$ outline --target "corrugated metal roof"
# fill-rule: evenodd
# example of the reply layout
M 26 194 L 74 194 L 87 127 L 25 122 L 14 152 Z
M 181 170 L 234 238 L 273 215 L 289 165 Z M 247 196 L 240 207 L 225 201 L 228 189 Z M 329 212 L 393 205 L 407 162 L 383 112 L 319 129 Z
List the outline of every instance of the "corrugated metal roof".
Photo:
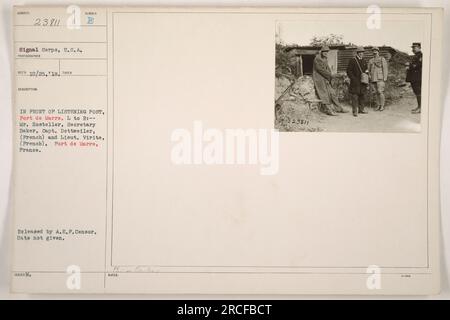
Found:
M 350 59 L 352 59 L 356 54 L 356 47 L 348 48 L 344 50 L 338 50 L 338 72 L 345 72 L 347 68 Z M 380 55 L 384 57 L 389 61 L 392 56 L 397 51 L 391 47 L 385 47 L 380 47 Z M 366 51 L 364 53 L 364 59 L 368 61 L 374 56 L 371 47 L 365 47 Z
M 356 54 L 357 46 L 350 45 L 352 46 L 338 45 L 340 46 L 330 46 L 330 50 L 338 50 L 337 59 L 337 72 L 345 72 L 347 68 L 350 59 L 352 59 Z M 286 49 L 286 51 L 290 52 L 291 57 L 301 55 L 303 51 L 308 51 L 308 55 L 310 51 L 315 51 L 318 53 L 322 47 L 312 46 L 292 46 Z M 388 46 L 379 47 L 380 51 L 380 55 L 384 56 L 388 60 L 398 51 L 392 47 Z M 364 57 L 367 61 L 373 57 L 372 46 L 365 46 Z

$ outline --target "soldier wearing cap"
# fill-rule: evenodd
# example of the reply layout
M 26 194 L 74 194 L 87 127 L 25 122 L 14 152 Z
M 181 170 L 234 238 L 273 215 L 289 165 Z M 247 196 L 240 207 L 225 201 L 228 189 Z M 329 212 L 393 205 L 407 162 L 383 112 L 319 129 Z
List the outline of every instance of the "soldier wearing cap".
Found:
M 421 98 L 422 76 L 422 59 L 421 44 L 415 41 L 412 45 L 412 50 L 414 54 L 407 70 L 407 74 L 406 81 L 410 83 L 414 93 L 415 93 L 418 105 L 414 110 L 413 108 L 412 113 L 421 113 Z
M 336 112 L 343 113 L 347 112 L 341 106 L 331 85 L 331 82 L 334 76 L 331 71 L 328 62 L 327 58 L 329 50 L 330 50 L 328 46 L 321 47 L 319 54 L 315 58 L 313 64 L 313 79 L 316 91 L 318 96 L 321 101 L 321 110 L 325 113 L 332 116 L 336 115 Z
M 377 100 L 377 111 L 384 111 L 385 101 L 384 91 L 385 89 L 385 82 L 387 81 L 388 71 L 388 67 L 386 59 L 380 55 L 380 51 L 378 47 L 374 47 L 373 50 L 374 58 L 370 59 L 368 65 L 369 75 L 370 81 L 374 91 L 376 92 Z
M 349 78 L 350 78 L 349 93 L 351 97 L 353 116 L 358 116 L 358 113 L 366 114 L 365 107 L 367 91 L 368 83 L 368 67 L 367 63 L 363 58 L 364 51 L 365 51 L 363 47 L 358 47 L 356 50 L 356 56 L 350 60 L 346 71 Z

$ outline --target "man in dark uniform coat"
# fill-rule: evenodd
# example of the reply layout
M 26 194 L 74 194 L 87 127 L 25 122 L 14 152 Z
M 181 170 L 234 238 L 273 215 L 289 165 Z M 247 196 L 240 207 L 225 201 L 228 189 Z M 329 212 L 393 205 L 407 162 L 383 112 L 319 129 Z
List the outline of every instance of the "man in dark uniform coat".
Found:
M 412 50 L 414 54 L 407 70 L 407 74 L 406 81 L 410 83 L 414 93 L 415 93 L 418 105 L 418 107 L 412 110 L 412 113 L 421 113 L 421 99 L 422 77 L 422 59 L 421 44 L 416 42 L 412 44 Z
M 362 83 L 361 80 L 361 73 L 368 73 L 368 69 L 367 62 L 363 58 L 364 48 L 358 47 L 356 51 L 356 56 L 350 60 L 346 71 L 348 76 L 350 79 L 349 93 L 351 96 L 353 114 L 355 117 L 358 116 L 358 112 L 364 114 L 368 112 L 364 110 L 366 101 L 367 89 L 368 84 Z

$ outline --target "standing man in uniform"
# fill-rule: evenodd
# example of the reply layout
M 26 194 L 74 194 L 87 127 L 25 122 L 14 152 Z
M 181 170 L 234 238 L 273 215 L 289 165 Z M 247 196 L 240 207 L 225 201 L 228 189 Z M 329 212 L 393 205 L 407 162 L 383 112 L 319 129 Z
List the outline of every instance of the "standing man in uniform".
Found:
M 422 77 L 422 59 L 421 44 L 415 41 L 412 45 L 412 50 L 414 54 L 408 68 L 407 69 L 407 73 L 406 82 L 410 82 L 412 88 L 417 100 L 418 105 L 417 108 L 413 109 L 411 112 L 415 114 L 417 113 L 421 113 L 421 99 Z
M 336 112 L 340 113 L 344 113 L 346 112 L 343 108 L 339 102 L 334 90 L 331 85 L 331 82 L 334 76 L 331 71 L 328 62 L 327 55 L 328 57 L 329 47 L 327 46 L 323 46 L 318 54 L 315 58 L 313 64 L 313 79 L 316 92 L 318 96 L 321 101 L 321 111 L 328 115 L 333 116 L 337 115 Z
M 365 107 L 367 91 L 368 81 L 368 67 L 367 62 L 363 59 L 364 49 L 363 47 L 358 47 L 356 51 L 356 56 L 350 60 L 346 71 L 348 76 L 350 79 L 349 93 L 351 97 L 353 116 L 357 117 L 358 113 L 365 114 L 368 112 L 364 110 Z
M 377 107 L 376 111 L 384 111 L 385 101 L 384 91 L 385 89 L 385 82 L 387 81 L 388 71 L 388 67 L 386 59 L 384 57 L 380 56 L 380 52 L 378 46 L 373 48 L 374 57 L 369 60 L 368 68 L 369 72 L 369 76 L 371 84 L 376 93 L 377 99 Z

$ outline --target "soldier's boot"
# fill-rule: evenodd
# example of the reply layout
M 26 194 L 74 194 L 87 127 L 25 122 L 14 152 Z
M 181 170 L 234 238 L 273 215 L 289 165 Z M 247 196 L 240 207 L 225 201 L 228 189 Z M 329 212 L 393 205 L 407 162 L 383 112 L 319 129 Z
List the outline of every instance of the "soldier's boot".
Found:
M 354 94 L 353 93 L 351 97 L 352 107 L 352 113 L 354 117 L 357 117 L 358 115 L 358 104 L 359 106 L 358 96 Z
M 344 109 L 341 105 L 336 105 L 335 103 L 334 108 L 334 112 L 341 113 L 348 113 L 348 111 Z
M 332 109 L 330 105 L 325 105 L 324 103 L 323 108 L 322 112 L 323 111 L 326 114 L 330 116 L 335 116 L 337 115 Z
M 380 102 L 379 111 L 384 111 L 385 107 L 384 108 L 385 104 L 385 99 L 384 94 L 381 93 L 379 99 Z
M 411 112 L 414 114 L 421 113 L 421 96 L 419 95 L 417 96 L 416 96 L 418 104 L 418 107 L 412 110 Z
M 361 114 L 366 114 L 369 112 L 365 111 L 365 105 L 366 101 L 364 93 L 363 94 L 357 95 L 358 99 L 357 102 L 358 112 Z
M 349 111 L 345 109 L 341 106 L 339 106 L 339 108 L 337 110 L 338 113 L 348 113 Z

